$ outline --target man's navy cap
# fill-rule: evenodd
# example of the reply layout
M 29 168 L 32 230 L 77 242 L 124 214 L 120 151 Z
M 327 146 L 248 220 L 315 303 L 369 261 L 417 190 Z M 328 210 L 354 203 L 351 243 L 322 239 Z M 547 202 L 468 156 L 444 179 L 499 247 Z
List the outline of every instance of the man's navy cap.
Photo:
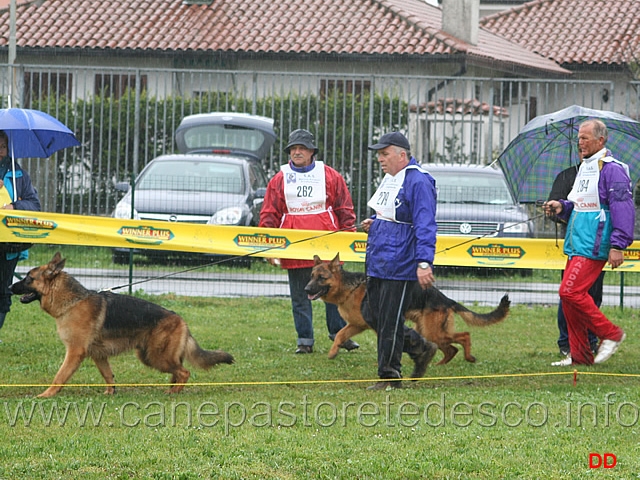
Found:
M 380 150 L 392 145 L 400 147 L 410 152 L 410 145 L 408 140 L 402 133 L 398 132 L 391 132 L 385 134 L 381 136 L 377 144 L 371 145 L 367 148 L 370 150 Z

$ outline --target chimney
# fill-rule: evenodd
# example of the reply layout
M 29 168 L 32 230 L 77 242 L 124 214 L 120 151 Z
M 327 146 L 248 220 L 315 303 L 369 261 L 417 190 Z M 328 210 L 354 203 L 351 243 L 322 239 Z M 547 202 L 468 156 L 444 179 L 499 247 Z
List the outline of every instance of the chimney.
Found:
M 477 45 L 478 40 L 479 20 L 479 0 L 442 0 L 442 30 L 447 33 L 463 41 L 472 45 Z

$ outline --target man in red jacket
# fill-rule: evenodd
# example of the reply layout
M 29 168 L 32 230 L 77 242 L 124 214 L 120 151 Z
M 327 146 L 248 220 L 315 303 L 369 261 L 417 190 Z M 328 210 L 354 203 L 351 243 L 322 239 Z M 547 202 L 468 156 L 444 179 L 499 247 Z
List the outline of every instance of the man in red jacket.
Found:
M 319 149 L 314 145 L 314 136 L 308 130 L 298 129 L 291 132 L 288 143 L 284 150 L 289 155 L 290 161 L 269 181 L 260 216 L 259 227 L 333 231 L 345 229 L 355 229 L 355 214 L 350 193 L 342 176 L 334 169 L 315 159 Z M 314 263 L 312 260 L 282 259 L 279 262 L 288 273 L 290 292 L 294 322 L 298 337 L 296 353 L 304 354 L 313 352 L 314 340 L 312 318 L 312 305 L 304 289 L 309 280 Z M 336 334 L 345 324 L 335 305 L 326 303 L 326 320 L 330 340 L 334 339 Z M 348 351 L 360 347 L 350 339 L 340 346 Z M 274 265 L 278 263 L 277 259 L 268 259 Z

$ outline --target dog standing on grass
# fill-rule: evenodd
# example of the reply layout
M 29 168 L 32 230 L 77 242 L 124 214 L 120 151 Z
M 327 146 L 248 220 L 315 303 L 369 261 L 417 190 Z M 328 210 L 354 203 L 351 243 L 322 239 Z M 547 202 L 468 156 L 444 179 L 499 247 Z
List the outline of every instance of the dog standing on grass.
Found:
M 182 364 L 185 358 L 194 365 L 206 370 L 220 363 L 232 364 L 235 360 L 229 353 L 219 350 L 211 351 L 202 349 L 191 335 L 185 321 L 177 314 L 153 303 L 132 296 L 88 290 L 63 270 L 65 261 L 58 251 L 48 264 L 31 269 L 23 279 L 10 287 L 13 294 L 22 295 L 20 301 L 24 304 L 39 300 L 42 309 L 55 318 L 59 335 L 66 348 L 65 358 L 50 387 L 38 396 L 51 397 L 58 393 L 79 367 L 84 359 L 89 357 L 95 362 L 107 385 L 105 394 L 115 394 L 114 376 L 108 358 L 134 348 L 141 362 L 162 372 L 170 373 L 172 386 L 166 393 L 180 393 L 191 374 Z
M 423 291 L 420 305 L 410 305 L 405 317 L 413 322 L 417 331 L 426 339 L 437 344 L 445 356 L 437 365 L 447 364 L 459 351 L 452 343 L 460 344 L 464 350 L 465 359 L 470 362 L 475 362 L 475 358 L 471 354 L 471 338 L 469 332 L 454 332 L 454 314 L 458 314 L 470 326 L 486 326 L 503 321 L 508 316 L 510 303 L 508 295 L 503 296 L 498 307 L 489 313 L 479 314 L 470 310 L 446 296 L 435 287 L 430 287 Z M 336 304 L 340 314 L 348 324 L 336 334 L 334 342 L 329 352 L 329 358 L 335 358 L 340 344 L 352 337 L 370 328 L 361 315 L 361 305 L 366 289 L 366 277 L 364 273 L 350 272 L 343 270 L 340 264 L 339 253 L 331 262 L 324 262 L 315 254 L 314 259 L 315 265 L 312 271 L 311 278 L 305 288 L 310 299 L 321 299 L 326 302 Z

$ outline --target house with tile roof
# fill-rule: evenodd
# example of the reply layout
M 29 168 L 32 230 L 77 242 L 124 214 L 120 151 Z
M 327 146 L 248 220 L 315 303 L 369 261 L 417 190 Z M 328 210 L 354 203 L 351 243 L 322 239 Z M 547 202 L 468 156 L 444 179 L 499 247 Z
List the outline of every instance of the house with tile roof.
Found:
M 630 100 L 626 98 L 627 82 L 640 79 L 638 68 L 640 61 L 640 0 L 536 0 L 480 19 L 481 27 L 532 52 L 550 59 L 571 72 L 573 80 L 600 80 L 613 81 L 615 92 L 601 91 L 604 105 L 611 105 L 613 95 L 617 95 L 614 105 L 622 105 Z
M 17 9 L 16 32 L 17 64 L 34 64 L 136 66 L 155 68 L 176 68 L 192 66 L 238 70 L 305 71 L 325 71 L 345 73 L 389 73 L 405 75 L 510 75 L 524 77 L 557 77 L 571 74 L 551 60 L 509 41 L 491 31 L 478 27 L 478 15 L 460 15 L 476 5 L 478 0 L 457 0 L 450 2 L 454 9 L 448 23 L 469 34 L 462 38 L 452 35 L 440 8 L 428 4 L 423 0 L 283 0 L 276 2 L 257 0 L 86 0 L 39 0 L 18 4 Z M 0 24 L 6 33 L 0 37 L 0 54 L 7 51 L 9 44 L 9 8 L 0 11 Z
M 398 128 L 408 133 L 417 159 L 428 162 L 451 158 L 451 152 L 468 163 L 489 163 L 531 117 L 575 103 L 574 71 L 485 27 L 479 19 L 479 0 L 446 0 L 438 7 L 419 0 L 34 0 L 17 2 L 15 36 L 11 35 L 9 8 L 0 9 L 0 63 L 5 59 L 13 41 L 17 49 L 13 68 L 0 68 L 0 100 L 12 97 L 14 105 L 29 107 L 34 99 L 58 103 L 123 98 L 125 91 L 133 99 L 107 104 L 120 110 L 81 111 L 73 120 L 88 152 L 79 160 L 91 164 L 114 152 L 109 161 L 122 160 L 122 171 L 136 172 L 156 155 L 172 151 L 172 135 L 182 116 L 205 111 L 234 111 L 275 116 L 279 139 L 269 168 L 281 164 L 281 146 L 290 130 L 300 127 L 314 129 L 328 165 L 350 162 L 352 171 L 372 172 L 360 166 L 371 159 L 366 147 L 379 134 Z M 580 98 L 593 99 L 607 81 L 579 85 Z M 145 95 L 167 109 L 143 109 Z M 358 109 L 331 99 L 357 98 Z M 113 144 L 107 155 L 96 138 Z M 92 178 L 113 178 L 112 172 L 98 175 L 92 170 Z M 594 101 L 584 105 L 599 109 L 603 104 Z M 365 106 L 363 92 L 373 92 Z M 88 173 L 95 165 L 81 168 Z
M 81 98 L 96 94 L 106 88 L 119 91 L 138 85 L 153 95 L 177 94 L 199 96 L 209 88 L 211 80 L 198 80 L 175 72 L 212 70 L 232 72 L 221 88 L 256 92 L 259 97 L 279 87 L 255 80 L 256 74 L 280 75 L 280 89 L 291 89 L 281 78 L 293 74 L 315 74 L 315 78 L 300 76 L 298 81 L 317 91 L 341 84 L 352 90 L 372 88 L 371 78 L 362 81 L 362 86 L 353 86 L 355 79 L 318 79 L 317 75 L 370 76 L 392 75 L 417 77 L 466 78 L 476 77 L 567 78 L 572 73 L 553 62 L 479 26 L 479 0 L 449 0 L 439 7 L 428 4 L 424 0 L 233 0 L 34 0 L 17 4 L 15 36 L 17 76 L 23 83 L 11 89 L 16 104 L 29 105 L 28 93 L 56 91 L 60 94 Z M 0 24 L 6 33 L 0 37 L 0 57 L 10 49 L 10 17 L 8 8 L 0 11 Z M 476 87 L 470 84 L 455 96 L 464 102 L 478 98 Z M 37 70 L 42 67 L 75 70 L 58 72 Z M 123 69 L 145 69 L 144 73 L 117 71 Z M 84 73 L 79 67 L 93 68 Z

